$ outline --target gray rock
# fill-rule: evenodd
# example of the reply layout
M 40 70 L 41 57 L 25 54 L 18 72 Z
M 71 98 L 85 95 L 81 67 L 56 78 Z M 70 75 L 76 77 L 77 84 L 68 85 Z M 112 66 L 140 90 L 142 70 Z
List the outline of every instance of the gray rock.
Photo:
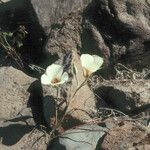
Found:
M 137 123 L 130 122 L 124 121 L 122 119 L 122 125 L 117 124 L 119 125 L 118 126 L 113 128 L 113 129 L 108 131 L 106 136 L 104 137 L 103 142 L 101 146 L 101 149 L 113 150 L 118 149 L 128 149 L 128 150 L 136 148 L 135 149 L 143 150 L 143 149 L 147 150 L 148 146 L 149 148 L 149 143 L 148 132 L 145 131 L 149 131 L 149 129 L 141 130 L 142 128 L 136 124 L 139 124 Z M 117 119 L 116 123 L 118 121 Z M 144 127 L 143 125 L 142 127 Z M 133 131 L 134 129 L 134 133 Z
M 99 97 L 101 97 L 107 104 L 113 108 L 117 109 L 123 112 L 134 113 L 139 113 L 143 111 L 148 110 L 150 107 L 150 84 L 149 80 L 144 80 L 140 79 L 142 80 L 126 80 L 122 81 L 116 80 L 105 81 L 99 85 L 99 89 L 98 87 L 95 91 Z
M 106 57 L 110 55 L 111 61 L 114 60 L 114 62 L 119 61 L 126 64 L 139 69 L 139 67 L 150 67 L 149 63 L 150 57 L 149 49 L 150 41 L 149 43 L 150 37 L 150 24 L 149 26 L 150 20 L 150 6 L 149 1 L 127 0 L 120 1 L 120 0 L 101 0 L 97 1 L 92 1 L 92 3 L 87 8 L 85 12 L 85 17 L 89 22 L 90 23 L 94 25 L 101 34 L 102 37 L 109 49 L 104 48 L 101 50 L 105 57 L 108 58 L 110 57 Z M 89 30 L 94 34 L 91 35 L 96 35 L 96 33 L 93 29 L 92 31 L 90 26 Z M 97 44 L 94 45 L 98 48 Z M 87 43 L 88 45 L 88 42 L 84 42 Z M 100 46 L 99 49 L 100 51 Z
M 31 83 L 35 81 L 35 79 L 28 76 L 23 73 L 23 72 L 16 69 L 12 67 L 1 67 L 0 70 L 0 82 L 1 88 L 0 93 L 1 97 L 0 102 L 1 106 L 0 113 L 0 117 L 4 119 L 9 119 L 15 116 L 25 108 L 27 107 L 28 102 L 30 94 L 28 91 L 27 91 Z
M 45 142 L 45 138 L 43 135 L 44 133 L 35 128 L 35 126 L 30 124 L 27 124 L 27 122 L 29 123 L 29 121 L 27 118 L 23 120 L 23 116 L 20 116 L 20 119 L 18 114 L 18 118 L 17 118 L 10 120 L 4 121 L 0 121 L 0 140 L 1 138 L 0 148 L 3 150 L 9 150 L 9 149 L 13 150 L 17 149 L 18 150 L 22 149 L 23 150 L 29 150 L 27 149 L 36 150 L 46 150 L 47 146 Z
M 98 146 L 96 145 L 101 143 L 100 142 L 105 134 L 106 128 L 101 127 L 97 125 L 81 125 L 83 126 L 79 126 L 74 129 L 71 129 L 67 131 L 66 130 L 62 136 L 57 139 L 51 142 L 48 149 L 51 150 L 89 150 L 94 149 Z
M 25 26 L 27 31 L 29 34 L 27 35 L 23 44 L 23 49 L 26 53 L 21 53 L 22 58 L 27 62 L 25 63 L 36 61 L 36 62 L 44 55 L 42 55 L 44 50 L 45 53 L 45 46 L 47 43 L 47 36 L 51 34 L 50 32 L 53 27 L 57 29 L 57 24 L 59 20 L 66 16 L 71 12 L 83 9 L 92 1 L 90 0 L 80 0 L 76 1 L 74 0 L 70 1 L 70 0 L 65 1 L 53 0 L 28 0 L 30 1 L 22 0 L 13 0 L 8 2 L 0 4 L 0 28 L 4 31 L 16 31 L 17 28 L 21 25 Z
M 65 17 L 58 21 L 55 27 L 51 28 L 50 36 L 46 44 L 46 50 L 51 54 L 57 54 L 61 57 L 60 53 L 64 53 L 69 50 L 75 51 L 79 51 L 82 53 L 96 54 L 101 56 L 104 58 L 105 62 L 104 66 L 108 65 L 108 68 L 101 69 L 101 71 L 105 77 L 110 77 L 113 69 L 112 65 L 117 64 L 115 63 L 120 62 L 132 68 L 136 68 L 140 70 L 143 66 L 149 68 L 149 51 L 148 51 L 150 35 L 149 18 L 149 4 L 144 1 L 140 2 L 135 0 L 119 1 L 117 0 L 113 1 L 109 0 L 105 1 L 104 0 L 96 1 L 93 0 L 85 9 L 74 12 L 67 16 L 67 14 Z M 133 6 L 131 11 L 131 6 Z
M 74 1 L 76 0 L 69 1 L 69 0 L 61 2 L 57 0 L 32 0 L 28 1 L 22 0 L 14 0 L 0 5 L 0 27 L 5 30 L 14 29 L 20 25 L 25 25 L 29 34 L 26 39 L 28 40 L 24 44 L 25 48 L 32 50 L 32 54 L 41 55 L 46 50 L 42 47 L 46 45 L 47 51 L 51 53 L 57 53 L 69 49 L 71 50 L 75 48 L 83 53 L 89 53 L 101 55 L 105 58 L 106 65 L 113 61 L 115 63 L 119 61 L 123 63 L 139 69 L 142 67 L 149 67 L 149 50 L 150 29 L 149 25 L 150 15 L 149 17 L 150 8 L 149 1 L 145 1 L 129 0 L 125 1 L 113 0 L 115 1 L 107 0 L 103 0 L 95 1 L 90 0 L 82 1 L 84 0 Z M 50 38 L 46 40 L 46 35 L 50 34 Z M 27 44 L 30 42 L 31 44 Z M 33 57 L 36 55 L 32 55 Z
M 30 0 L 34 10 L 35 11 L 38 18 L 40 24 L 47 34 L 48 34 L 51 28 L 50 28 L 52 24 L 57 24 L 58 20 L 62 19 L 63 17 L 68 15 L 70 13 L 74 11 L 77 11 L 78 9 L 82 9 L 86 7 L 91 1 L 92 0 L 77 0 L 79 1 L 73 0 L 67 0 L 63 1 L 55 0 Z
M 44 133 L 38 130 L 37 129 L 32 132 L 32 130 L 37 126 L 35 125 L 40 124 L 42 123 L 41 119 L 42 113 L 41 107 L 42 109 L 42 97 L 40 89 L 40 84 L 39 86 L 38 81 L 35 81 L 36 79 L 28 76 L 24 73 L 23 72 L 12 67 L 1 67 L 0 70 L 0 83 L 1 87 L 0 94 L 1 95 L 0 102 L 1 107 L 0 112 L 0 145 L 0 149 L 6 150 L 9 149 L 15 150 L 16 149 L 21 149 L 25 150 L 29 149 L 38 150 L 46 150 L 47 145 L 45 144 L 45 140 L 44 135 L 41 139 L 40 137 L 44 134 Z M 37 140 L 39 137 L 40 139 L 39 141 Z

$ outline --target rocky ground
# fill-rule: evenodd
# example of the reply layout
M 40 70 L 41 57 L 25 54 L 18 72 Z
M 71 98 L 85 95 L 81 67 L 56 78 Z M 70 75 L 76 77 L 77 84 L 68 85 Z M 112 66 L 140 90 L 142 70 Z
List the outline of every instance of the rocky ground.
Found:
M 81 149 L 86 150 L 100 149 L 109 150 L 146 150 L 150 149 L 150 0 L 145 0 L 141 1 L 135 0 L 77 0 L 67 0 L 63 1 L 51 0 L 0 0 L 0 7 L 0 96 L 0 150 L 77 150 Z M 46 67 L 53 63 L 63 65 L 69 76 L 69 81 L 60 87 L 58 95 L 56 88 L 49 86 L 41 85 L 40 78 Z M 93 55 L 95 54 L 103 57 L 104 61 L 102 68 L 98 71 L 88 80 L 86 84 L 79 89 L 77 93 L 73 96 L 78 86 L 82 84 L 84 78 L 80 59 L 80 55 L 87 53 Z M 69 97 L 73 97 L 69 106 L 66 111 L 66 101 L 68 101 Z M 72 64 L 76 64 L 77 74 L 72 71 Z M 58 110 L 58 118 L 56 118 L 56 107 Z M 56 99 L 59 104 L 58 108 L 56 104 Z

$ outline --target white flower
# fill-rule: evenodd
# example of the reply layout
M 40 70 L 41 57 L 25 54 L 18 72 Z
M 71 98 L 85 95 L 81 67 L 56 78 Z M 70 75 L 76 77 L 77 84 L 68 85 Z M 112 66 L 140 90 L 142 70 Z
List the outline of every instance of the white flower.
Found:
M 83 73 L 85 77 L 88 77 L 89 76 L 94 72 L 98 70 L 99 70 L 103 63 L 103 58 L 99 57 L 101 56 L 96 55 L 82 54 L 80 58 L 82 67 L 83 67 Z
M 58 64 L 53 64 L 49 66 L 48 66 L 46 70 L 45 75 L 44 73 L 41 77 L 41 82 L 42 84 L 47 85 L 57 86 L 66 82 L 66 80 L 67 82 L 69 77 L 68 74 L 69 73 L 65 72 L 63 74 L 63 66 L 57 65 Z

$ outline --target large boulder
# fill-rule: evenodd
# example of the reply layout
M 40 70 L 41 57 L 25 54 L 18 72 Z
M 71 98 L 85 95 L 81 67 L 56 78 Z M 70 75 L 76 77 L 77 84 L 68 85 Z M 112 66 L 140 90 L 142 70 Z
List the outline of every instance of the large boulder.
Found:
M 59 27 L 58 21 L 65 16 L 69 15 L 72 11 L 75 11 L 83 9 L 92 1 L 90 0 L 82 1 L 84 0 L 77 1 L 71 0 L 73 1 L 63 1 L 61 2 L 53 0 L 27 0 L 29 1 L 23 0 L 12 0 L 7 2 L 0 5 L 0 27 L 3 31 L 7 31 L 16 32 L 16 30 L 20 25 L 25 27 L 28 33 L 26 36 L 25 40 L 23 41 L 23 45 L 22 50 L 18 52 L 21 53 L 21 58 L 23 59 L 25 66 L 29 63 L 34 62 L 39 63 L 39 59 L 40 61 L 44 57 L 43 52 L 45 52 L 45 45 L 47 45 L 47 37 L 52 34 L 51 33 L 51 29 Z
M 71 0 L 72 1 L 68 0 L 63 1 L 55 0 L 30 0 L 33 8 L 36 14 L 38 19 L 41 26 L 47 34 L 49 34 L 51 29 L 51 26 L 56 26 L 57 28 L 57 22 L 65 16 L 67 16 L 72 12 L 76 11 L 80 9 L 84 9 L 91 1 L 92 0 L 77 0 L 79 1 Z
M 83 53 L 89 53 L 102 55 L 105 59 L 106 64 L 115 64 L 116 62 L 120 62 L 128 65 L 134 68 L 140 69 L 143 67 L 149 67 L 149 46 L 150 32 L 149 21 L 150 19 L 149 14 L 150 8 L 149 1 L 145 1 L 129 0 L 125 1 L 113 0 L 95 0 L 65 1 L 60 2 L 53 0 L 32 0 L 28 1 L 22 0 L 15 0 L 0 4 L 0 27 L 4 30 L 11 30 L 16 29 L 19 25 L 23 25 L 27 28 L 28 34 L 24 43 L 24 50 L 26 50 L 26 57 L 30 57 L 33 62 L 33 56 L 35 61 L 40 59 L 31 54 L 41 55 L 46 50 L 49 54 L 61 52 L 65 49 L 71 49 L 75 48 Z M 30 52 L 30 56 L 28 55 Z
M 47 148 L 47 147 L 46 143 L 45 138 L 43 135 L 44 133 L 37 129 L 36 129 L 34 125 L 28 124 L 26 124 L 30 122 L 28 121 L 30 120 L 26 119 L 24 121 L 22 116 L 20 116 L 20 120 L 18 116 L 18 120 L 16 119 L 3 122 L 0 121 L 0 140 L 1 138 L 0 148 L 3 150 L 9 150 L 9 149 L 13 150 L 17 149 L 18 150 L 22 149 L 25 150 L 29 149 L 34 150 L 34 149 L 39 150 L 46 150 Z
M 110 53 L 111 62 L 109 63 L 113 64 L 117 61 L 119 61 L 126 64 L 136 68 L 140 69 L 140 67 L 150 67 L 149 64 L 149 59 L 150 31 L 150 25 L 149 27 L 150 19 L 150 3 L 149 1 L 127 0 L 95 0 L 97 1 L 92 1 L 92 3 L 87 8 L 85 12 L 85 18 L 89 23 L 94 25 L 101 34 L 102 38 L 105 42 L 105 44 L 109 47 L 109 51 L 103 48 L 103 53 L 108 56 Z M 92 33 L 92 35 L 96 35 L 97 33 L 91 28 L 92 26 L 91 25 L 88 27 Z M 98 45 L 96 44 L 96 45 L 98 49 Z
M 101 83 L 100 83 L 99 87 L 97 87 L 95 91 L 99 97 L 101 97 L 108 105 L 109 106 L 116 109 L 126 113 L 137 114 L 143 111 L 149 111 L 150 105 L 150 81 L 148 80 L 144 80 L 140 79 L 142 80 L 123 80 L 125 81 L 115 80 L 105 81 Z
M 9 119 L 13 117 L 14 117 L 25 108 L 27 107 L 30 95 L 31 94 L 27 91 L 31 83 L 35 81 L 35 79 L 31 77 L 28 76 L 21 71 L 18 70 L 12 67 L 1 67 L 0 70 L 0 80 L 1 88 L 0 93 L 1 97 L 0 102 L 1 106 L 0 113 L 0 117 L 4 119 Z
M 42 97 L 40 89 L 40 85 L 36 79 L 29 76 L 24 73 L 23 72 L 12 67 L 1 67 L 0 70 L 0 82 L 1 88 L 0 93 L 1 97 L 0 102 L 1 107 L 0 112 L 0 140 L 1 138 L 0 148 L 4 150 L 11 149 L 34 149 L 41 150 L 46 149 L 45 138 L 41 138 L 38 142 L 38 138 L 39 138 L 44 134 L 38 130 L 33 130 L 37 127 L 35 126 L 42 123 Z
M 104 137 L 101 147 L 100 145 L 101 149 L 113 150 L 116 149 L 121 149 L 126 150 L 124 149 L 132 150 L 136 149 L 141 150 L 145 149 L 145 150 L 150 148 L 150 144 L 148 132 L 146 132 L 150 129 L 144 130 L 147 127 L 143 128 L 145 127 L 143 125 L 139 126 L 138 123 L 127 122 L 125 121 L 121 123 L 120 122 L 120 126 L 118 123 L 119 126 L 113 128 L 106 133 L 108 134 Z

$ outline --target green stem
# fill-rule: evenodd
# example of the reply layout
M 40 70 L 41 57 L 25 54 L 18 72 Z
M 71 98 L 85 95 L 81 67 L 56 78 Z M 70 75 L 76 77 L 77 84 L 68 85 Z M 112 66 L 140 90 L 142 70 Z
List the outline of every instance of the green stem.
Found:
M 58 121 L 58 108 L 57 99 L 56 99 L 55 103 L 56 101 L 56 113 L 55 111 L 56 115 L 55 113 L 56 119 L 55 124 L 57 127 Z M 58 99 L 59 97 L 59 88 L 60 87 L 56 86 L 57 93 L 57 97 Z
M 87 82 L 88 78 L 86 78 L 76 90 L 71 99 L 73 99 L 76 94 L 82 86 L 85 86 L 83 85 Z

